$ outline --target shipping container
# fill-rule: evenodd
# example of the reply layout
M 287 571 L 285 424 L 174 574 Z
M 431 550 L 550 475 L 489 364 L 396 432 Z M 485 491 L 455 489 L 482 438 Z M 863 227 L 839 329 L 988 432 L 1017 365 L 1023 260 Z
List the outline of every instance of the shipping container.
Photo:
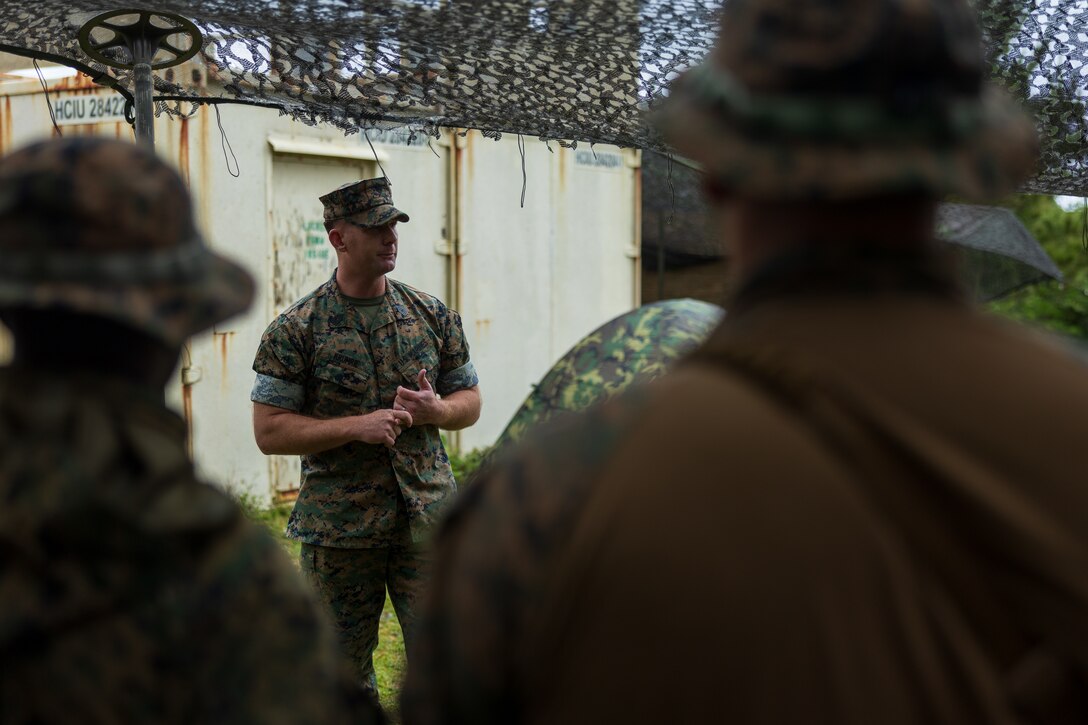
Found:
M 263 330 L 275 315 L 331 277 L 336 258 L 323 229 L 319 196 L 348 181 L 385 174 L 392 180 L 396 204 L 412 217 L 401 229 L 400 255 L 393 277 L 439 297 L 461 313 L 484 398 L 483 416 L 473 428 L 447 436 L 453 449 L 469 450 L 490 445 L 536 382 L 560 355 L 599 324 L 640 304 L 640 152 L 604 146 L 568 148 L 531 139 L 521 148 L 515 135 L 495 141 L 473 131 L 450 129 L 435 138 L 394 129 L 347 136 L 329 126 L 307 126 L 273 110 L 243 105 L 196 106 L 187 119 L 160 114 L 155 121 L 156 150 L 177 167 L 191 188 L 199 224 L 213 249 L 244 264 L 258 281 L 256 302 L 248 313 L 196 338 L 185 347 L 169 400 L 188 421 L 192 456 L 206 477 L 259 501 L 290 494 L 298 485 L 298 458 L 262 455 L 254 443 L 251 426 L 252 360 Z M 0 153 L 48 135 L 101 135 L 131 140 L 122 97 L 63 67 L 45 67 L 41 81 L 33 71 L 11 69 L 0 73 Z M 200 66 L 185 70 L 200 82 Z

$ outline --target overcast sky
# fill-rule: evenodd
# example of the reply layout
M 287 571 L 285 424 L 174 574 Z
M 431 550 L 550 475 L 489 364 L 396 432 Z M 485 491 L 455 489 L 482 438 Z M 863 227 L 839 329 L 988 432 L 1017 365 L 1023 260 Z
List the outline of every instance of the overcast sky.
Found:
M 1066 211 L 1073 211 L 1082 209 L 1085 203 L 1085 199 L 1081 197 L 1071 196 L 1055 196 L 1054 198 L 1060 207 Z

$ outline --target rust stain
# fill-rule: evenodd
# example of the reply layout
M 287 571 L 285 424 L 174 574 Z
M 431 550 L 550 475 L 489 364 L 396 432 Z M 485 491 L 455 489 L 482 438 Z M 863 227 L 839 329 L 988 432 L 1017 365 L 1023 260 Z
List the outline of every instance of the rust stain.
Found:
M 186 447 L 189 458 L 193 459 L 193 424 L 192 401 L 192 386 L 183 384 L 182 389 L 183 416 L 186 423 L 187 432 L 186 439 Z
M 490 327 L 492 320 L 488 318 L 484 318 L 475 321 L 474 325 L 476 333 L 476 339 L 478 340 L 487 336 L 490 330 Z
M 451 129 L 450 133 L 452 161 L 449 183 L 451 187 L 447 190 L 448 198 L 448 238 L 451 244 L 450 259 L 446 267 L 447 301 L 450 306 L 456 308 L 460 307 L 460 298 L 459 275 L 460 240 L 462 225 L 462 196 L 464 187 L 463 180 L 463 151 L 460 146 L 457 129 Z
M 298 498 L 299 492 L 298 488 L 286 491 L 277 491 L 274 495 L 274 502 L 278 504 L 292 503 Z
M 189 118 L 184 118 L 180 119 L 179 136 L 178 159 L 177 166 L 187 186 L 191 188 L 189 158 L 190 153 L 189 138 Z
M 221 392 L 226 392 L 228 385 L 228 370 L 230 351 L 234 339 L 235 331 L 220 332 L 216 331 L 213 334 L 213 339 L 216 345 L 219 356 L 221 372 L 220 379 Z
M 463 151 L 463 160 L 465 165 L 467 176 L 467 182 L 471 185 L 474 174 L 473 151 L 473 139 L 476 133 L 475 131 L 470 131 L 465 138 L 465 145 Z
M 106 90 L 106 87 L 95 83 L 90 77 L 78 71 L 74 76 L 59 79 L 48 86 L 50 91 L 75 91 L 92 92 L 100 90 Z
M 4 98 L 4 107 L 2 117 L 0 121 L 0 153 L 6 153 L 11 148 L 12 140 L 12 122 L 11 99 L 10 95 Z
M 463 256 L 458 252 L 455 256 L 455 290 L 457 290 L 457 297 L 456 302 L 457 306 L 461 306 L 460 293 L 462 289 L 463 271 Z
M 210 109 L 206 106 L 202 106 L 199 112 L 200 123 L 198 128 L 197 149 L 198 176 L 199 188 L 196 202 L 201 223 L 208 227 L 211 223 L 211 211 L 212 187 L 211 183 L 212 177 L 209 159 L 209 129 Z

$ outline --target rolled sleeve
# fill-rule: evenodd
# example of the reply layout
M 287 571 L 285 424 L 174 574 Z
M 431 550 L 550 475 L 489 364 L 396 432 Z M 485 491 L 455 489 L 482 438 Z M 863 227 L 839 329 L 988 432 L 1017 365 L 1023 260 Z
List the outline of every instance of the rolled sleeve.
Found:
M 257 374 L 250 396 L 251 401 L 289 410 L 299 412 L 303 407 L 305 392 L 304 386 L 262 374 Z
M 452 310 L 446 310 L 442 333 L 443 337 L 442 354 L 438 378 L 435 385 L 435 391 L 440 395 L 448 395 L 457 391 L 474 387 L 479 384 L 479 378 L 470 358 L 468 345 L 459 314 Z
M 474 366 L 470 361 L 465 364 L 452 370 L 442 372 L 437 382 L 436 391 L 439 395 L 448 395 L 457 391 L 474 387 L 479 384 L 479 379 Z
M 300 413 L 305 405 L 306 385 L 308 379 L 309 359 L 307 339 L 291 321 L 281 316 L 265 331 L 255 357 L 253 368 L 256 378 L 250 397 L 251 401 L 281 408 Z

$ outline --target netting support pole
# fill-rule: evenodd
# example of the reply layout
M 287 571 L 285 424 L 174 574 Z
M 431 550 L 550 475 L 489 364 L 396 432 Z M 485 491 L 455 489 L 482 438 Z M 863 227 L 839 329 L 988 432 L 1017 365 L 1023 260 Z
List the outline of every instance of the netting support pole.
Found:
M 137 142 L 150 148 L 154 149 L 154 110 L 153 91 L 151 67 L 149 63 L 141 62 L 134 65 L 134 86 L 135 134 Z
M 174 13 L 141 9 L 116 9 L 93 17 L 80 27 L 78 35 L 80 47 L 92 59 L 104 65 L 132 71 L 134 89 L 132 101 L 135 114 L 135 135 L 137 143 L 154 150 L 154 107 L 152 67 L 159 69 L 179 64 L 195 56 L 202 46 L 203 36 L 194 23 Z M 156 63 L 156 54 L 167 56 Z M 127 49 L 127 54 L 120 53 L 121 48 Z

